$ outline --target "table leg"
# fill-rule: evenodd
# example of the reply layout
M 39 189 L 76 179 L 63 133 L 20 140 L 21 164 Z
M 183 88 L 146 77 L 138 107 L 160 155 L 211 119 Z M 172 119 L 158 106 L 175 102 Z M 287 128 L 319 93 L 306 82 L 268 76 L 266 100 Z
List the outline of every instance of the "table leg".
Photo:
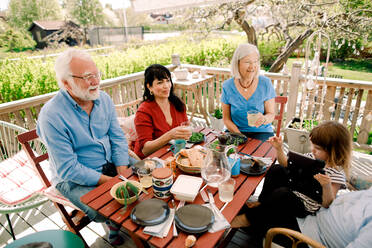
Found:
M 130 231 L 128 231 L 128 232 L 131 237 L 137 248 L 142 248 L 149 247 L 144 245 L 144 244 L 139 237 L 132 232 Z

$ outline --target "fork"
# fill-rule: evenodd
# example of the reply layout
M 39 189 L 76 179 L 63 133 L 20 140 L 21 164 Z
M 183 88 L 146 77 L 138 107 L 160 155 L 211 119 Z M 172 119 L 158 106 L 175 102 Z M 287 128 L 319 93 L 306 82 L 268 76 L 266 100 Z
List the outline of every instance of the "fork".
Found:
M 126 182 L 127 181 L 129 180 L 125 177 L 121 175 L 119 175 L 119 179 L 121 179 L 121 180 Z M 147 190 L 146 189 L 142 187 L 142 191 L 146 194 L 149 194 Z
M 204 190 L 202 190 L 201 189 L 200 194 L 202 198 L 205 203 L 209 203 L 209 199 Z
M 173 217 L 173 237 L 177 237 L 178 235 L 178 233 L 176 227 L 175 220 Z M 172 199 L 171 204 L 172 204 L 172 208 L 173 208 L 175 212 L 176 210 L 176 208 L 175 204 L 174 199 Z

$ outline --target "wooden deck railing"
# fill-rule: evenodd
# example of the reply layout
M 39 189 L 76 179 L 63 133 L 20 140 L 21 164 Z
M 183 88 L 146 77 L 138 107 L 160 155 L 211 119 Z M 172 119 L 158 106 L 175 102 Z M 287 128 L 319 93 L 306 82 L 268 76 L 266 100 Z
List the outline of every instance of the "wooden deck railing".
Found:
M 319 108 L 323 107 L 324 120 L 334 120 L 341 121 L 348 126 L 352 133 L 356 130 L 358 133 L 356 146 L 365 149 L 372 150 L 372 146 L 366 144 L 368 140 L 368 135 L 372 127 L 372 121 L 367 117 L 372 109 L 372 82 L 350 80 L 329 78 L 325 78 L 326 88 L 325 102 L 320 107 L 321 91 L 324 80 L 320 76 L 316 82 L 319 87 L 314 91 L 307 94 L 303 110 L 304 118 L 316 119 L 319 113 Z M 135 113 L 142 98 L 143 92 L 143 72 L 140 72 L 128 75 L 111 79 L 106 79 L 101 82 L 101 88 L 111 96 L 115 104 L 120 107 L 119 115 L 128 116 Z M 286 107 L 284 119 L 288 121 L 297 116 L 300 116 L 300 108 L 302 99 L 302 88 L 305 84 L 305 78 L 301 73 L 301 63 L 293 63 L 291 75 L 285 75 L 278 73 L 263 73 L 271 79 L 277 95 L 288 96 L 288 102 Z M 28 129 L 35 128 L 37 117 L 43 104 L 54 96 L 56 92 L 47 94 L 11 102 L 0 104 L 0 119 L 6 121 L 11 122 Z M 202 105 L 209 113 L 213 113 L 214 109 L 221 106 L 220 98 L 222 87 L 222 83 L 230 77 L 230 70 L 225 68 L 206 67 L 187 64 L 181 65 L 186 68 L 191 72 L 206 69 L 207 74 L 215 76 L 197 87 L 201 87 Z M 180 90 L 175 86 L 176 92 L 185 102 L 187 110 L 191 112 L 196 107 L 196 113 L 201 115 L 201 110 L 196 106 L 194 93 Z M 175 69 L 175 65 L 169 65 L 168 67 L 171 71 Z

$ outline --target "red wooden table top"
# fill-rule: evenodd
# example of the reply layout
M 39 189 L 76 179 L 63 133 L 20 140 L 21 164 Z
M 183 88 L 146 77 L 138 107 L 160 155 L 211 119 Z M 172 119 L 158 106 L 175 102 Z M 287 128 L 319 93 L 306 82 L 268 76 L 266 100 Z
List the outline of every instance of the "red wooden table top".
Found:
M 185 238 L 189 235 L 179 230 L 178 237 L 173 237 L 173 229 L 170 230 L 167 237 L 163 238 L 154 237 L 143 233 L 143 228 L 132 222 L 129 216 L 132 209 L 137 203 L 153 197 L 152 187 L 148 189 L 149 195 L 141 194 L 138 201 L 128 206 L 126 213 L 122 213 L 122 206 L 110 196 L 110 190 L 112 186 L 121 180 L 116 177 L 106 183 L 99 186 L 93 190 L 81 197 L 81 201 L 97 211 L 104 216 L 122 225 L 129 233 L 133 237 L 139 238 L 143 241 L 147 242 L 156 247 L 184 247 Z M 248 176 L 244 174 L 240 174 L 239 176 L 234 178 L 236 182 L 234 196 L 233 200 L 225 207 L 222 213 L 229 222 L 237 215 L 244 204 L 252 194 L 264 176 L 265 175 L 255 176 Z M 239 146 L 239 151 L 256 156 L 265 157 L 270 157 L 274 162 L 276 157 L 276 150 L 268 143 L 253 139 L 249 139 L 246 143 Z M 206 232 L 197 236 L 197 241 L 194 247 L 214 247 L 223 236 L 224 230 L 214 233 Z M 165 159 L 173 154 L 168 149 L 170 145 L 167 145 L 150 155 L 149 158 L 154 157 Z M 216 138 L 216 134 L 210 129 L 202 127 L 199 131 L 204 133 L 206 137 L 205 143 L 209 143 Z M 222 208 L 223 204 L 219 198 L 217 189 L 207 186 L 214 195 L 215 203 L 218 208 Z M 133 180 L 138 180 L 137 176 L 128 169 L 126 177 Z M 196 204 L 205 204 L 199 193 L 193 203 Z M 164 201 L 169 201 L 169 198 Z

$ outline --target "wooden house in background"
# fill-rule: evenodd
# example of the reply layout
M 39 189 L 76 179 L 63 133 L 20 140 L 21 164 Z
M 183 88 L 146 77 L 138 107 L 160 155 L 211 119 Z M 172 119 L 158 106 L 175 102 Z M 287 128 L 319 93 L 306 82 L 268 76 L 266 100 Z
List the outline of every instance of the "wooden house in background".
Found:
M 65 29 L 66 26 L 78 29 L 80 29 L 79 26 L 71 21 L 58 21 L 54 20 L 52 21 L 34 21 L 31 25 L 28 31 L 31 32 L 33 38 L 36 42 L 37 43 L 36 48 L 43 48 L 47 46 L 48 44 L 46 37 L 50 37 L 52 34 L 56 33 L 60 33 L 61 30 Z M 70 39 L 62 40 L 65 42 L 69 45 L 77 45 L 79 42 L 72 38 Z

